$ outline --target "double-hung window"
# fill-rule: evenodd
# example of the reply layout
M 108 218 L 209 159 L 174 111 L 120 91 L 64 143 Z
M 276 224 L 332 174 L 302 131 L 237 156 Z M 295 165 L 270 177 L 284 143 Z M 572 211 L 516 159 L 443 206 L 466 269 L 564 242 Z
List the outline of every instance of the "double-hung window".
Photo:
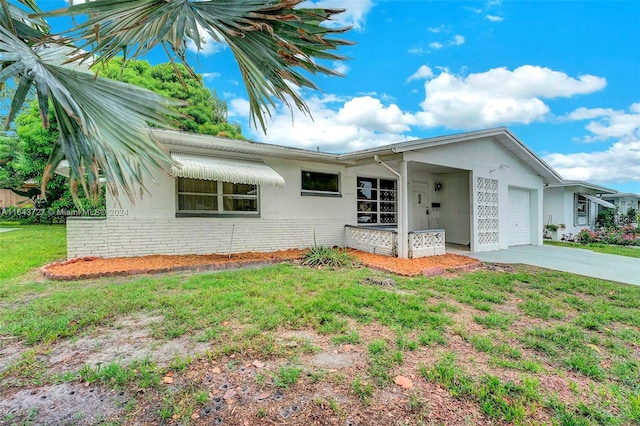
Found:
M 359 224 L 374 224 L 395 225 L 397 222 L 397 186 L 395 180 L 361 177 L 357 177 L 357 219 Z
M 178 213 L 207 214 L 257 214 L 259 210 L 259 197 L 257 185 L 178 177 L 178 184 L 177 194 Z

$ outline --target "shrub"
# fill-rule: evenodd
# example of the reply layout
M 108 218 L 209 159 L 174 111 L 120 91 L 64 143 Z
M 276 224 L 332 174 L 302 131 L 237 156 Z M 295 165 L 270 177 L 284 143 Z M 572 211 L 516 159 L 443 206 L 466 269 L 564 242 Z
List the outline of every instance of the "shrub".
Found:
M 302 260 L 301 264 L 305 266 L 318 267 L 340 268 L 354 266 L 355 261 L 349 253 L 344 249 L 325 247 L 316 245 L 309 249 Z
M 576 236 L 576 241 L 582 244 L 588 244 L 593 243 L 597 241 L 597 234 L 594 232 L 589 230 L 588 228 L 583 228 Z
M 616 211 L 612 209 L 607 209 L 600 212 L 597 217 L 595 222 L 597 227 L 602 228 L 615 228 L 616 224 L 615 221 L 616 215 Z
M 630 207 L 627 211 L 626 213 L 620 215 L 620 224 L 623 225 L 629 225 L 633 223 L 636 223 L 638 219 L 638 213 L 637 209 Z

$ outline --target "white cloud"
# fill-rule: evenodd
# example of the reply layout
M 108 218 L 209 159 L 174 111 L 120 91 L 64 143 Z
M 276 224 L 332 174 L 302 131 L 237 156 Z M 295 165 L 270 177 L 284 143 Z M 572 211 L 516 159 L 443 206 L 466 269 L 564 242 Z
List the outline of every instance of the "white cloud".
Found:
M 634 103 L 626 111 L 600 108 L 589 109 L 585 108 L 578 108 L 566 117 L 571 120 L 590 120 L 585 127 L 591 134 L 582 139 L 586 141 L 604 141 L 613 140 L 612 144 L 604 151 L 584 152 L 565 154 L 554 153 L 546 155 L 544 159 L 566 179 L 574 179 L 605 183 L 615 183 L 627 181 L 640 182 L 640 103 Z
M 431 27 L 427 28 L 428 31 L 432 33 L 437 33 L 446 32 L 450 31 L 448 27 L 444 25 L 441 25 L 437 27 Z
M 423 126 L 443 126 L 451 128 L 464 129 L 480 128 L 513 123 L 521 123 L 526 124 L 543 119 L 549 111 L 549 107 L 543 102 L 543 98 L 550 99 L 590 93 L 600 90 L 606 85 L 605 79 L 585 74 L 575 79 L 564 73 L 537 66 L 525 65 L 511 71 L 505 68 L 495 68 L 483 73 L 470 74 L 465 77 L 454 75 L 446 71 L 425 83 L 425 99 L 421 104 L 423 111 L 420 115 Z
M 640 139 L 616 142 L 604 151 L 571 153 L 567 154 L 556 153 L 547 155 L 542 158 L 564 178 L 571 180 L 580 180 L 598 183 L 640 182 Z
M 250 104 L 248 100 L 240 98 L 233 98 L 227 102 L 228 106 L 228 117 L 249 117 L 250 113 Z M 234 96 L 230 94 L 226 94 L 227 97 Z
M 312 113 L 313 120 L 296 110 L 292 112 L 285 107 L 279 107 L 267 121 L 268 134 L 264 135 L 261 130 L 247 129 L 247 135 L 257 140 L 278 144 L 335 152 L 351 151 L 409 139 L 414 127 L 428 128 L 475 129 L 515 123 L 525 124 L 544 119 L 550 108 L 543 100 L 589 93 L 599 90 L 606 84 L 605 80 L 594 76 L 582 76 L 575 78 L 551 69 L 527 65 L 511 70 L 500 68 L 463 76 L 453 74 L 445 68 L 431 67 L 423 65 L 406 81 L 424 79 L 425 97 L 421 104 L 422 110 L 402 110 L 392 98 L 373 92 L 346 98 L 330 94 L 318 95 L 305 99 Z M 602 124 L 613 123 L 617 120 L 610 116 L 606 120 L 602 115 L 606 110 L 574 110 L 573 117 L 587 117 Z M 229 101 L 230 117 L 248 117 L 249 108 L 248 101 L 236 98 Z M 618 127 L 612 126 L 606 131 L 592 127 L 594 132 L 613 133 Z M 631 109 L 640 110 L 640 104 L 634 105 L 626 115 L 634 113 Z M 435 68 L 440 73 L 434 76 Z
M 411 48 L 406 51 L 410 54 L 418 55 L 420 56 L 426 53 L 427 53 L 427 51 L 420 47 L 413 47 L 415 48 Z
M 611 109 L 596 108 L 592 109 L 582 108 L 578 108 L 566 117 L 571 120 L 592 120 L 586 125 L 586 129 L 593 134 L 582 139 L 587 142 L 602 141 L 617 138 L 624 138 L 633 137 L 640 138 L 640 103 L 634 103 L 629 108 L 629 112 L 620 111 Z
M 202 75 L 203 79 L 208 80 L 212 80 L 220 77 L 221 75 L 221 73 L 217 72 L 204 72 L 206 73 L 202 73 Z
M 325 152 L 347 152 L 409 139 L 408 132 L 415 119 L 411 114 L 403 113 L 396 104 L 383 105 L 381 101 L 370 96 L 360 96 L 345 100 L 334 95 L 323 95 L 310 97 L 306 101 L 312 113 L 313 120 L 295 109 L 292 114 L 286 107 L 279 108 L 267 122 L 267 135 L 263 134 L 261 130 L 248 129 L 251 138 L 270 143 L 299 147 L 314 150 L 318 147 Z M 229 101 L 230 116 L 248 116 L 248 102 L 237 99 Z
M 461 35 L 457 34 L 459 35 L 456 35 L 445 43 L 439 42 L 438 41 L 429 43 L 429 47 L 436 50 L 444 48 L 445 46 L 457 46 L 461 45 L 465 43 L 465 37 Z M 411 54 L 411 49 L 410 52 Z
M 409 82 L 415 80 L 419 80 L 428 79 L 434 76 L 432 69 L 426 65 L 422 65 L 416 72 L 409 77 L 407 78 L 406 82 Z
M 349 72 L 350 68 L 347 64 L 341 61 L 334 61 L 333 64 L 333 70 L 343 75 L 345 75 Z
M 487 14 L 486 17 L 486 19 L 492 22 L 501 22 L 505 19 L 503 17 L 495 15 Z
M 397 105 L 393 104 L 386 107 L 382 104 L 380 100 L 367 96 L 363 97 L 356 97 L 346 102 L 338 112 L 335 117 L 338 122 L 344 124 L 357 126 L 358 128 L 374 132 L 399 134 L 410 130 L 409 124 L 414 124 L 415 120 L 411 114 L 403 113 Z
M 197 47 L 193 40 L 189 39 L 187 43 L 187 48 L 189 51 L 207 56 L 217 53 L 227 48 L 229 46 L 225 43 L 216 40 L 223 40 L 222 36 L 218 35 L 214 38 L 211 34 L 203 29 L 201 25 L 197 24 L 199 34 L 201 42 L 201 47 L 199 51 Z
M 339 9 L 346 9 L 344 12 L 334 16 L 332 21 L 327 25 L 330 27 L 340 27 L 351 26 L 358 31 L 363 31 L 365 24 L 367 15 L 374 5 L 372 0 L 351 0 L 347 3 L 339 0 L 322 0 L 318 1 L 305 1 L 297 7 L 304 8 L 316 8 Z
M 447 43 L 450 45 L 455 45 L 453 46 L 461 45 L 465 43 L 465 39 L 464 36 L 460 35 L 455 35 L 453 39 Z

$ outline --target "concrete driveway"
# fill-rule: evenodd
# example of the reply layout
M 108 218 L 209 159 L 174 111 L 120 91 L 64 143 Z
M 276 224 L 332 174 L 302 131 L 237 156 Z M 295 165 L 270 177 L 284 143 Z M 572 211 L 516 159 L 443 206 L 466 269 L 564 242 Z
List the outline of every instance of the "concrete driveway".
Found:
M 476 253 L 467 253 L 466 255 L 486 262 L 505 263 L 520 263 L 592 277 L 630 284 L 640 285 L 640 258 L 635 258 L 599 253 L 583 249 L 552 246 L 517 246 L 504 250 Z
M 21 228 L 0 228 L 0 233 L 7 232 L 20 229 Z

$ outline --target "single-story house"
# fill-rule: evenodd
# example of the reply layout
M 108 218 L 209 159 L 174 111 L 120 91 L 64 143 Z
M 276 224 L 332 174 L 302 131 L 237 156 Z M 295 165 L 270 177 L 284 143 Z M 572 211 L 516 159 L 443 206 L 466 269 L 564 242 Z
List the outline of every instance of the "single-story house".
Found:
M 574 235 L 584 228 L 594 229 L 596 218 L 601 208 L 616 208 L 613 204 L 607 201 L 604 194 L 616 194 L 616 190 L 581 181 L 566 180 L 559 183 L 549 183 L 544 189 L 544 207 L 543 212 L 545 221 L 544 225 L 554 225 L 559 227 L 558 231 L 545 232 L 551 239 L 558 240 L 563 235 Z
M 10 207 L 18 206 L 32 201 L 30 198 L 17 194 L 9 189 L 0 189 L 0 209 Z
M 636 213 L 640 211 L 640 194 L 630 193 L 615 193 L 613 194 L 609 194 L 603 195 L 602 199 L 613 204 L 614 204 L 619 214 L 625 215 L 630 208 L 637 210 Z
M 158 185 L 148 185 L 149 193 L 132 204 L 125 196 L 118 199 L 107 196 L 107 218 L 70 218 L 67 222 L 68 257 L 94 255 L 106 257 L 175 254 L 235 253 L 309 247 L 315 245 L 350 247 L 405 258 L 445 253 L 445 242 L 475 252 L 502 249 L 515 245 L 542 245 L 544 185 L 561 183 L 561 177 L 505 127 L 486 130 L 410 141 L 342 154 L 335 154 L 165 130 L 154 130 L 155 136 L 170 154 L 176 164 L 153 176 Z

